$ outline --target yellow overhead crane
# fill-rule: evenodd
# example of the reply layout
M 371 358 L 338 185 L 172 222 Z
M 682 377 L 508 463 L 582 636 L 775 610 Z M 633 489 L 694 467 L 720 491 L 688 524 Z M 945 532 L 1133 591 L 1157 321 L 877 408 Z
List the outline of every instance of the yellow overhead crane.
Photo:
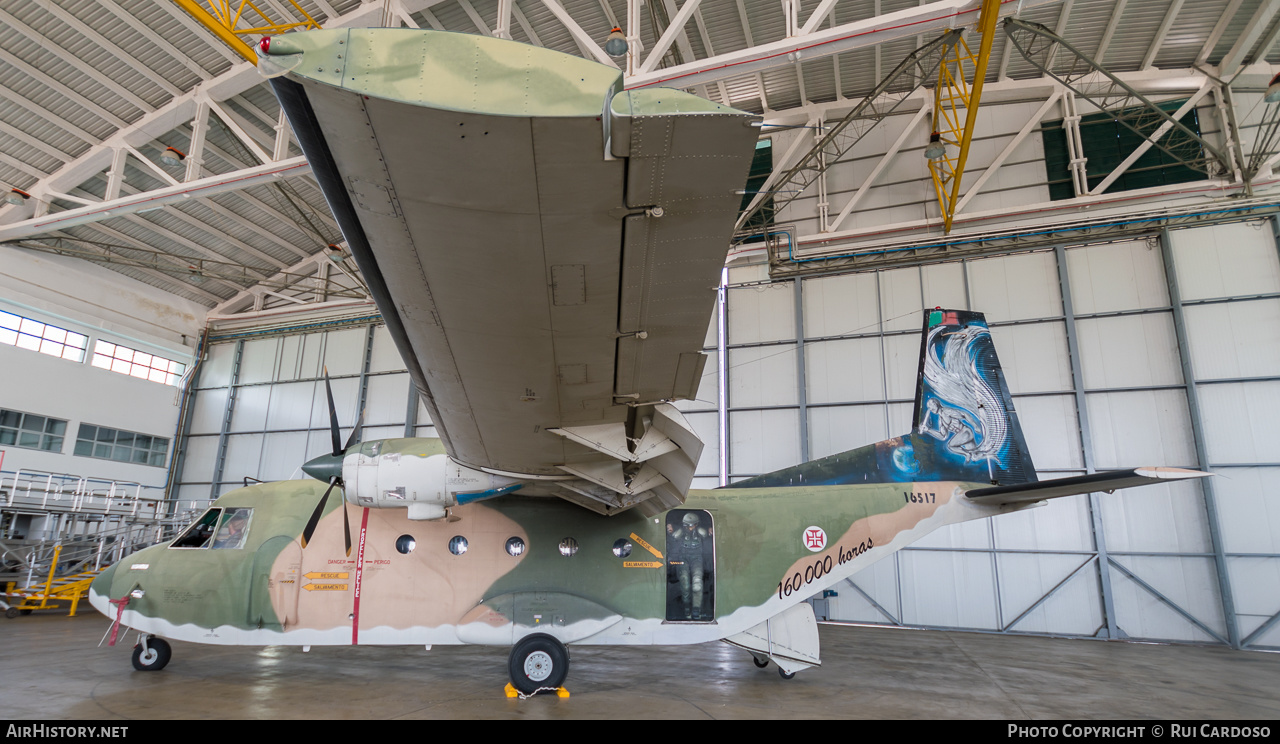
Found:
M 944 223 L 944 233 L 950 232 L 978 110 L 999 14 L 1000 0 L 983 0 L 977 28 L 980 35 L 977 54 L 973 53 L 962 36 L 951 49 L 939 69 L 933 113 L 933 129 L 926 155 Z M 959 149 L 954 159 L 947 151 L 948 144 Z M 970 69 L 972 83 L 966 82 L 965 67 Z M 959 119 L 962 108 L 966 112 L 963 125 Z
M 271 19 L 251 0 L 203 0 L 209 7 L 208 11 L 196 0 L 172 0 L 181 8 L 226 43 L 243 58 L 256 65 L 257 57 L 251 45 L 241 38 L 248 35 L 275 35 L 297 28 L 321 29 L 319 23 L 295 0 L 287 0 L 298 12 L 304 20 L 279 23 Z M 249 27 L 240 28 L 242 22 Z

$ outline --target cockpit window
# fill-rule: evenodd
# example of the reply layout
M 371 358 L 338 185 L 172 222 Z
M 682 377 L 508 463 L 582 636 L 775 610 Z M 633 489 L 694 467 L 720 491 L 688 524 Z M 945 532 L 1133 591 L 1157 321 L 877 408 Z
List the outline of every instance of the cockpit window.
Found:
M 170 548 L 203 548 L 208 546 L 214 534 L 216 526 L 223 510 L 219 508 L 211 508 L 204 514 L 183 533 L 171 543 Z
M 243 547 L 248 530 L 252 509 L 246 508 L 226 508 L 223 513 L 219 528 L 212 547 L 216 549 L 237 549 Z
M 252 508 L 211 508 L 169 546 L 173 548 L 195 548 L 236 549 L 243 547 L 251 519 Z

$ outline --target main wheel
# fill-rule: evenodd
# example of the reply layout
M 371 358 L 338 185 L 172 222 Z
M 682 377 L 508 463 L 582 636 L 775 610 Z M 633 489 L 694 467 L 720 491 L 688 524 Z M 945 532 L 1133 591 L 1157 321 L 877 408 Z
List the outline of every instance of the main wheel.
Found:
M 509 675 L 513 686 L 522 694 L 529 695 L 541 689 L 556 689 L 562 686 L 567 676 L 569 664 L 569 655 L 565 646 L 553 637 L 545 634 L 534 634 L 524 638 L 513 647 L 509 660 Z
M 151 636 L 147 638 L 147 647 L 144 652 L 142 644 L 135 645 L 132 654 L 132 666 L 139 671 L 158 671 L 162 669 L 169 663 L 172 653 L 171 645 L 159 637 Z
M 789 673 L 785 671 L 779 666 L 778 671 L 780 676 L 784 679 L 789 680 L 795 677 L 795 673 L 793 672 Z
M 17 618 L 20 614 L 20 610 L 16 607 L 10 607 L 6 609 L 5 614 L 6 618 L 11 619 Z
M 753 655 L 753 662 L 756 667 L 761 669 L 766 668 L 769 664 L 768 658 L 763 658 L 757 657 Z

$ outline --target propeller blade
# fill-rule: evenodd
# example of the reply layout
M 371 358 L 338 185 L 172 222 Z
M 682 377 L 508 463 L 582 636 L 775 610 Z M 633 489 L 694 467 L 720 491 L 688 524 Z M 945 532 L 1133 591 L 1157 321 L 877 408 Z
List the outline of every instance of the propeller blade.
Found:
M 346 557 L 350 557 L 352 547 L 352 543 L 349 519 L 348 516 L 347 504 L 344 493 L 342 507 L 344 518 L 344 531 L 345 541 Z
M 358 438 L 362 423 L 365 410 L 362 409 L 344 447 L 344 452 L 358 442 Z
M 333 448 L 332 455 L 338 455 L 342 454 L 344 450 L 340 448 L 341 439 L 339 430 L 339 426 L 334 399 L 327 370 L 325 366 L 324 372 L 330 421 L 331 439 Z
M 302 533 L 301 540 L 302 548 L 306 548 L 312 537 L 320 519 L 322 517 L 329 495 L 339 480 L 336 476 L 329 480 L 329 486 L 310 518 Z M 349 545 L 350 539 L 348 534 L 348 543 Z

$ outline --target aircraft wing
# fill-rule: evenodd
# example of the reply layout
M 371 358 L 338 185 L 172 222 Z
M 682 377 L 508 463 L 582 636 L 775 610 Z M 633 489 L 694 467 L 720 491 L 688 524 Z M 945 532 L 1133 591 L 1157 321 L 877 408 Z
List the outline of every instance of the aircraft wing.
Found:
M 532 486 L 607 514 L 640 504 L 653 513 L 682 503 L 703 445 L 670 401 L 695 397 L 706 358 L 700 353 L 758 132 L 755 116 L 670 89 L 623 91 L 618 69 L 537 47 L 481 36 L 405 29 L 340 29 L 274 36 L 260 66 L 268 75 L 450 456 L 465 466 L 529 479 Z
M 1127 470 L 1102 472 L 1080 476 L 1004 486 L 975 489 L 966 492 L 965 496 L 974 502 L 997 505 L 1035 502 L 1055 498 L 1094 492 L 1106 491 L 1153 484 L 1162 481 L 1207 477 L 1211 473 L 1177 468 L 1159 467 L 1149 467 Z

